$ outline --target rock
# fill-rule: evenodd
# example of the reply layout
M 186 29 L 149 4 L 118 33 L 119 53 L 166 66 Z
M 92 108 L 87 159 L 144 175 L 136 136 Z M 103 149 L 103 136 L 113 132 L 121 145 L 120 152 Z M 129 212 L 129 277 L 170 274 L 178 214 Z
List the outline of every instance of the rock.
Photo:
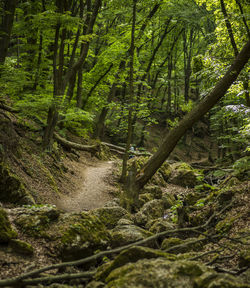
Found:
M 105 265 L 105 267 L 101 272 L 96 275 L 96 279 L 99 280 L 104 281 L 107 276 L 115 269 L 125 265 L 124 264 L 137 262 L 138 260 L 145 259 L 150 259 L 162 257 L 172 261 L 176 260 L 176 256 L 171 254 L 162 252 L 163 251 L 153 249 L 146 247 L 137 246 L 133 246 L 123 251 L 112 261 L 107 265 Z
M 129 263 L 123 266 L 112 271 L 106 279 L 107 287 L 112 288 L 130 288 L 135 287 L 139 288 L 162 287 L 189 288 L 194 287 L 194 278 L 200 276 L 206 268 L 201 264 L 195 262 L 187 261 L 180 261 L 172 262 L 166 259 L 162 258 L 158 258 L 156 259 L 148 259 L 140 260 L 135 263 Z
M 153 199 L 161 199 L 162 197 L 162 190 L 160 186 L 152 185 L 148 185 L 150 186 L 146 186 L 143 190 L 142 193 L 147 193 L 152 195 Z
M 140 209 L 140 211 L 139 212 L 135 214 L 135 223 L 140 226 L 145 226 L 148 221 L 162 217 L 164 213 L 164 205 L 162 200 L 153 200 L 148 202 Z
M 174 204 L 175 205 L 176 200 L 174 196 L 175 195 L 173 195 L 169 193 L 165 192 L 166 193 L 163 193 L 162 197 L 164 208 L 167 209 L 171 208 Z
M 109 201 L 106 203 L 105 203 L 104 207 L 113 207 L 120 206 L 120 199 L 118 198 L 113 198 L 113 199 Z
M 46 205 L 42 206 L 31 206 L 27 208 L 18 208 L 12 209 L 12 213 L 15 213 L 16 215 L 14 222 L 22 231 L 23 233 L 33 237 L 41 237 L 50 238 L 49 234 L 47 234 L 47 230 L 49 230 L 50 224 L 58 219 L 60 214 L 60 211 L 56 208 L 53 206 Z
M 149 232 L 137 226 L 129 224 L 130 225 L 126 225 L 122 224 L 124 225 L 118 225 L 112 230 L 111 234 L 112 240 L 111 239 L 112 247 L 118 247 L 126 245 L 146 238 L 153 235 Z
M 105 279 L 106 285 L 105 287 L 112 288 L 143 288 L 160 287 L 165 288 L 169 287 L 180 288 L 236 288 L 246 288 L 250 285 L 245 284 L 239 279 L 230 275 L 221 273 L 217 273 L 207 267 L 201 263 L 194 261 L 182 260 L 170 261 L 162 257 L 155 259 L 146 259 L 140 260 L 135 263 L 129 263 L 113 270 Z
M 0 208 L 0 243 L 7 243 L 12 239 L 16 238 L 17 237 L 17 233 L 14 231 L 8 218 L 8 216 L 6 212 L 3 208 Z
M 33 249 L 32 245 L 18 239 L 11 239 L 9 243 L 9 247 L 13 252 L 24 255 L 31 256 L 34 254 L 34 247 Z
M 147 203 L 148 202 L 153 200 L 153 198 L 152 194 L 148 193 L 144 193 L 139 195 L 138 206 L 141 207 Z
M 239 259 L 239 266 L 240 268 L 243 267 L 241 268 L 246 267 L 250 267 L 250 249 L 246 249 L 246 250 L 241 251 Z
M 75 218 L 72 218 L 67 221 L 71 221 L 74 219 L 74 221 L 71 225 L 67 225 L 67 230 L 62 234 L 61 241 L 61 256 L 64 261 L 71 261 L 90 256 L 98 249 L 102 250 L 106 249 L 110 240 L 110 234 L 105 226 L 97 216 L 86 213 L 81 213 L 80 215 L 76 215 Z M 63 229 L 63 225 L 61 229 Z
M 173 247 L 178 245 L 182 245 L 181 247 L 175 248 L 169 252 L 176 254 L 183 253 L 187 253 L 191 251 L 198 251 L 202 249 L 202 241 L 198 242 L 194 242 L 198 239 L 196 238 L 189 238 L 185 240 L 184 240 L 177 238 L 172 237 L 163 240 L 161 247 L 162 250 L 167 250 Z
M 9 168 L 2 163 L 0 163 L 0 201 L 8 203 L 21 204 L 35 204 L 35 202 L 33 198 L 29 192 L 26 189 L 23 184 L 21 180 L 9 170 Z
M 162 218 L 159 218 L 152 220 L 147 223 L 146 225 L 146 229 L 153 233 L 158 233 L 163 232 L 169 230 L 171 230 L 175 228 L 175 226 L 174 224 L 169 222 L 167 219 Z
M 172 172 L 172 168 L 170 164 L 166 161 L 165 161 L 163 165 L 160 167 L 159 171 L 163 177 L 163 178 L 167 183 L 170 177 Z
M 113 229 L 121 218 L 125 218 L 130 219 L 130 216 L 128 212 L 123 208 L 119 206 L 116 206 L 112 207 L 106 207 L 98 208 L 90 212 L 92 214 L 98 217 L 103 224 L 109 229 Z
M 104 288 L 105 287 L 105 283 L 98 281 L 93 281 L 89 283 L 86 287 L 87 288 Z
M 174 184 L 179 185 L 183 187 L 188 187 L 192 188 L 198 184 L 199 182 L 197 179 L 198 174 L 199 176 L 198 172 L 189 165 L 186 163 L 181 162 L 179 163 L 175 163 L 171 165 L 172 170 L 171 175 L 168 180 L 168 182 Z

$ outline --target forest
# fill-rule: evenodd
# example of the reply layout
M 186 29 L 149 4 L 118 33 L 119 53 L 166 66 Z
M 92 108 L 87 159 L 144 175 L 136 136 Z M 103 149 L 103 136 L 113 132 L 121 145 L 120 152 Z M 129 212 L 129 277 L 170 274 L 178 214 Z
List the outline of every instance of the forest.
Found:
M 250 4 L 247 0 L 30 0 L 0 0 L 0 287 L 74 287 L 78 288 L 125 287 L 164 287 L 217 288 L 250 287 L 249 243 L 250 111 L 249 78 L 250 38 Z

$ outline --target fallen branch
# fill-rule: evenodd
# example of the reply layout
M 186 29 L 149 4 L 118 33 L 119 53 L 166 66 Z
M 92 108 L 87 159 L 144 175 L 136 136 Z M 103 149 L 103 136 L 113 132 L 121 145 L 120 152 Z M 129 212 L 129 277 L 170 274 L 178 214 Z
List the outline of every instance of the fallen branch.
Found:
M 57 141 L 63 146 L 67 148 L 73 149 L 95 153 L 99 151 L 99 146 L 98 144 L 92 145 L 86 145 L 80 144 L 73 142 L 67 140 L 59 135 L 60 134 L 54 133 L 54 136 Z

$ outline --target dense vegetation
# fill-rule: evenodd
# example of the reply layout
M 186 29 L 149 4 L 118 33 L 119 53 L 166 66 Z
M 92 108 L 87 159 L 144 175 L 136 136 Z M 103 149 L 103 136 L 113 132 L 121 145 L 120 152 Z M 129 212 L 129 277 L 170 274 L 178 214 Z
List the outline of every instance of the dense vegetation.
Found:
M 229 65 L 249 38 L 249 7 L 246 1 L 188 1 L 77 1 L 48 1 L 44 0 L 30 1 L 13 1 L 1 1 L 2 34 L 1 41 L 1 97 L 8 98 L 23 114 L 43 123 L 44 127 L 43 145 L 47 150 L 52 144 L 53 133 L 56 129 L 64 136 L 67 128 L 84 137 L 94 136 L 102 140 L 107 135 L 116 143 L 125 143 L 127 138 L 128 122 L 131 130 L 130 143 L 143 146 L 148 135 L 147 127 L 157 123 L 170 129 L 200 100 L 213 88 L 217 80 L 223 76 Z M 220 148 L 218 158 L 235 160 L 242 156 L 242 152 L 247 148 L 248 120 L 250 104 L 248 86 L 248 67 L 246 67 L 236 82 L 232 85 L 224 99 L 211 110 L 209 117 L 211 131 Z

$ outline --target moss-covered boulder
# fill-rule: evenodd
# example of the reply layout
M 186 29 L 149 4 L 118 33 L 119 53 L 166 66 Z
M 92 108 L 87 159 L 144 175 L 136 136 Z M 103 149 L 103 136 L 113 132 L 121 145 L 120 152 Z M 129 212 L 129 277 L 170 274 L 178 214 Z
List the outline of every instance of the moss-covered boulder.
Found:
M 146 229 L 153 233 L 158 233 L 163 232 L 169 230 L 175 229 L 176 227 L 176 226 L 173 222 L 169 222 L 168 219 L 164 219 L 163 217 L 149 221 L 146 225 Z
M 60 214 L 59 210 L 53 206 L 46 205 L 42 206 L 29 206 L 25 208 L 17 208 L 13 209 L 12 213 L 15 213 L 15 217 L 14 222 L 21 231 L 25 234 L 29 236 L 36 237 L 40 237 L 51 238 L 47 232 L 49 231 L 50 225 L 58 219 Z
M 18 239 L 11 239 L 9 243 L 9 247 L 12 252 L 17 253 L 22 255 L 31 256 L 34 254 L 34 249 L 32 245 L 26 242 L 22 241 Z
M 0 163 L 0 201 L 8 203 L 21 204 L 35 204 L 35 202 L 32 196 L 31 195 L 24 186 L 21 180 L 16 175 L 12 173 L 8 167 L 2 163 Z
M 114 270 L 105 278 L 106 288 L 135 288 L 133 287 L 142 288 L 160 287 L 189 288 L 231 288 L 246 288 L 250 286 L 244 283 L 238 278 L 225 274 L 215 272 L 199 262 L 184 260 L 170 261 L 162 257 L 155 259 L 146 259 L 140 260 L 135 263 L 129 263 L 121 267 Z
M 120 223 L 120 225 L 117 225 L 111 232 L 111 238 L 112 247 L 117 247 L 129 244 L 146 238 L 153 235 L 149 232 L 135 225 L 128 223 Z
M 199 242 L 198 243 L 196 238 L 189 238 L 185 240 L 184 240 L 177 238 L 172 237 L 170 238 L 164 239 L 161 246 L 161 249 L 167 251 L 172 248 L 174 249 L 169 252 L 176 254 L 181 253 L 187 253 L 191 251 L 198 251 L 202 249 L 202 241 Z M 174 246 L 179 246 L 176 248 L 174 248 Z
M 161 199 L 162 197 L 162 190 L 160 186 L 154 185 L 148 185 L 150 186 L 146 186 L 143 190 L 142 193 L 146 193 L 151 194 L 153 199 Z
M 123 266 L 112 271 L 106 279 L 107 287 L 111 288 L 129 288 L 136 287 L 140 288 L 159 287 L 170 287 L 181 288 L 185 287 L 190 288 L 194 287 L 195 278 L 201 275 L 206 268 L 202 265 L 195 262 L 187 261 L 180 261 L 172 262 L 166 259 L 162 258 L 158 258 L 156 259 L 148 259 L 140 260 L 135 263 L 129 263 Z
M 168 209 L 171 208 L 174 204 L 175 206 L 176 200 L 173 194 L 167 193 L 169 192 L 164 192 L 162 196 L 163 204 L 165 209 Z
M 93 254 L 97 250 L 104 250 L 109 245 L 110 239 L 110 234 L 105 226 L 97 216 L 86 213 L 82 213 L 78 215 L 74 222 L 70 226 L 66 226 L 66 231 L 63 232 L 61 239 L 61 256 L 64 261 L 68 261 L 75 260 L 89 256 Z
M 150 259 L 162 257 L 172 261 L 176 260 L 176 256 L 172 254 L 161 252 L 163 251 L 153 249 L 146 247 L 137 246 L 133 246 L 123 251 L 112 261 L 107 265 L 105 265 L 105 268 L 100 271 L 96 276 L 96 279 L 99 280 L 104 281 L 109 274 L 115 269 L 123 266 L 128 263 L 133 263 L 139 261 L 137 260 L 146 259 Z
M 148 202 L 154 200 L 153 195 L 149 193 L 144 193 L 139 195 L 138 206 L 141 207 L 147 203 Z
M 146 203 L 140 210 L 139 212 L 135 214 L 135 223 L 140 226 L 145 226 L 148 221 L 162 217 L 164 213 L 164 205 L 163 201 L 159 199 L 155 199 Z
M 197 179 L 197 175 L 198 177 L 199 173 L 189 165 L 186 163 L 179 162 L 171 165 L 172 170 L 171 175 L 168 180 L 168 182 L 174 184 L 184 187 L 188 187 L 192 188 L 198 184 L 199 182 Z
M 112 229 L 116 226 L 118 222 L 121 218 L 125 218 L 130 219 L 131 217 L 127 211 L 123 208 L 119 206 L 115 206 L 113 207 L 104 207 L 96 209 L 92 211 L 91 210 L 91 214 L 97 216 L 100 220 L 108 229 Z
M 239 266 L 242 267 L 250 267 L 250 249 L 247 249 L 240 252 L 239 262 Z
M 6 212 L 3 208 L 0 208 L 0 243 L 7 243 L 12 239 L 16 238 L 17 237 L 17 233 L 14 231 L 8 218 L 8 216 Z

